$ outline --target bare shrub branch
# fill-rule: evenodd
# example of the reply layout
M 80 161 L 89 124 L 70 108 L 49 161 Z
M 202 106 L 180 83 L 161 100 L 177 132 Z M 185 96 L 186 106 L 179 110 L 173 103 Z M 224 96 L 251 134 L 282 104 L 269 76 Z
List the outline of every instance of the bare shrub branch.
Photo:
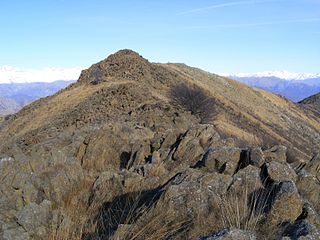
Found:
M 173 104 L 177 105 L 187 111 L 189 111 L 194 115 L 200 118 L 201 123 L 206 123 L 211 121 L 214 115 L 215 111 L 215 103 L 214 99 L 207 94 L 204 89 L 197 86 L 190 86 L 186 84 L 182 83 L 173 87 L 170 92 L 170 97 L 173 103 Z

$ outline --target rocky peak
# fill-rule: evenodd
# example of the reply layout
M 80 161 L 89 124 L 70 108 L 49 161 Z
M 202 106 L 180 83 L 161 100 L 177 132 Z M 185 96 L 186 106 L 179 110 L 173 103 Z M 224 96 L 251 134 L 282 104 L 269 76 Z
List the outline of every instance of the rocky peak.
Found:
M 141 59 L 139 60 L 147 61 L 147 60 L 143 58 L 140 54 L 130 49 L 123 49 L 116 52 L 117 53 L 112 54 L 106 58 L 108 59 L 106 60 L 112 61 L 114 59 L 118 59 L 118 60 L 122 58 L 132 58 Z
M 137 53 L 131 50 L 125 49 L 119 51 L 96 64 L 92 65 L 89 69 L 87 69 L 82 72 L 78 82 L 83 83 L 89 83 L 95 85 L 100 83 L 109 81 L 112 79 L 117 79 L 117 81 L 126 80 L 132 81 L 136 81 L 141 80 L 146 78 L 146 76 L 150 75 L 150 71 L 153 66 L 149 61 L 145 59 Z

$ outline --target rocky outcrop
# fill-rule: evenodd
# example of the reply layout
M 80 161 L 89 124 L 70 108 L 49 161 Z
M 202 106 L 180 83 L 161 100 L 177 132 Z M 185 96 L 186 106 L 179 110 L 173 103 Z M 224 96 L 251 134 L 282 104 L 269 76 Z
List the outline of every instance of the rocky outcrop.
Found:
M 95 216 L 102 216 L 110 211 L 120 211 L 122 217 L 110 226 L 106 221 L 114 216 L 109 214 L 102 218 L 91 217 L 85 221 L 94 221 L 96 226 L 107 226 L 108 231 L 97 228 L 91 237 L 96 234 L 110 237 L 114 234 L 120 238 L 140 231 L 145 220 L 152 217 L 152 212 L 158 213 L 167 208 L 162 220 L 168 223 L 168 227 L 170 222 L 183 221 L 185 226 L 179 234 L 169 230 L 172 236 L 183 239 L 182 233 L 190 238 L 209 239 L 252 239 L 265 231 L 259 222 L 267 221 L 269 227 L 276 229 L 276 234 L 285 235 L 289 228 L 300 227 L 297 223 L 303 220 L 307 230 L 303 231 L 297 230 L 297 234 L 302 236 L 308 230 L 316 229 L 319 223 L 305 207 L 306 200 L 317 217 L 317 198 L 310 196 L 304 186 L 312 187 L 305 168 L 298 176 L 284 157 L 285 153 L 281 145 L 264 151 L 258 148 L 246 149 L 225 145 L 225 140 L 220 138 L 212 125 L 196 124 L 185 130 L 177 128 L 165 131 L 161 136 L 143 128 L 126 129 L 126 134 L 119 128 L 105 129 L 104 134 L 85 138 L 84 146 L 80 145 L 78 159 L 66 157 L 62 151 L 53 151 L 48 162 L 27 158 L 22 161 L 19 157 L 1 158 L 1 174 L 3 178 L 1 202 L 1 225 L 3 238 L 19 239 L 18 235 L 31 239 L 35 237 L 42 238 L 50 233 L 50 224 L 56 222 L 61 227 L 69 221 L 68 226 L 72 229 L 74 219 L 68 211 L 75 196 L 85 208 L 95 208 Z M 88 148 L 101 149 L 104 157 L 101 163 L 98 157 L 89 161 L 86 157 L 89 152 Z M 99 142 L 111 142 L 115 143 L 112 148 L 104 147 Z M 244 229 L 218 232 L 224 228 L 232 228 Z M 95 161 L 101 165 L 95 167 L 86 165 Z M 58 214 L 69 220 L 54 220 Z M 244 210 L 235 216 L 237 206 Z M 283 222 L 290 224 L 281 229 L 279 224 Z M 207 238 L 202 237 L 213 232 L 217 232 Z M 135 144 L 131 145 L 127 139 L 132 139 Z M 137 214 L 143 208 L 142 214 Z M 107 141 L 101 141 L 106 137 Z M 121 209 L 115 209 L 119 205 Z

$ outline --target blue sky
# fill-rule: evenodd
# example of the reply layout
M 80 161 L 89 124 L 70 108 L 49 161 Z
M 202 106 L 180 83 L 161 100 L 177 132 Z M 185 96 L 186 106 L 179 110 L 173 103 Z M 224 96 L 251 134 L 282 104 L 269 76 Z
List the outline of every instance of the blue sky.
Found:
M 27 68 L 57 67 L 61 68 L 80 67 L 87 67 L 120 49 L 127 48 L 133 49 L 151 61 L 160 62 L 182 62 L 214 72 L 254 72 L 268 70 L 285 70 L 303 72 L 320 72 L 320 0 L 212 0 L 189 1 L 185 0 L 131 0 L 124 1 L 88 0 L 2 0 L 0 7 L 0 66 L 5 65 Z

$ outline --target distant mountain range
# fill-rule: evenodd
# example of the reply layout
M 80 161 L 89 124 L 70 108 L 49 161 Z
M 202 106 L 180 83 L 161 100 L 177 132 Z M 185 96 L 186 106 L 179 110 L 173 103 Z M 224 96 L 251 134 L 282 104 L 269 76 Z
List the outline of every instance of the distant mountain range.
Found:
M 320 92 L 320 74 L 310 74 L 296 73 L 292 73 L 285 71 L 278 71 L 274 72 L 264 72 L 252 74 L 248 74 L 244 73 L 236 74 L 228 75 L 230 74 L 221 74 L 223 75 L 246 84 L 250 86 L 258 88 L 281 95 L 295 102 L 298 102 L 312 95 L 316 94 Z
M 12 83 L 0 84 L 0 116 L 11 114 L 16 112 L 26 105 L 40 98 L 45 97 L 51 95 L 68 86 L 75 81 L 57 81 L 49 83 L 40 82 L 32 83 Z
M 254 73 L 247 73 L 227 74 L 222 74 L 224 75 L 242 77 L 254 77 L 258 78 L 265 77 L 275 77 L 280 79 L 289 80 L 304 80 L 316 78 L 320 78 L 320 74 L 318 73 L 307 73 L 291 72 L 287 71 L 283 70 L 285 71 L 266 71 Z

